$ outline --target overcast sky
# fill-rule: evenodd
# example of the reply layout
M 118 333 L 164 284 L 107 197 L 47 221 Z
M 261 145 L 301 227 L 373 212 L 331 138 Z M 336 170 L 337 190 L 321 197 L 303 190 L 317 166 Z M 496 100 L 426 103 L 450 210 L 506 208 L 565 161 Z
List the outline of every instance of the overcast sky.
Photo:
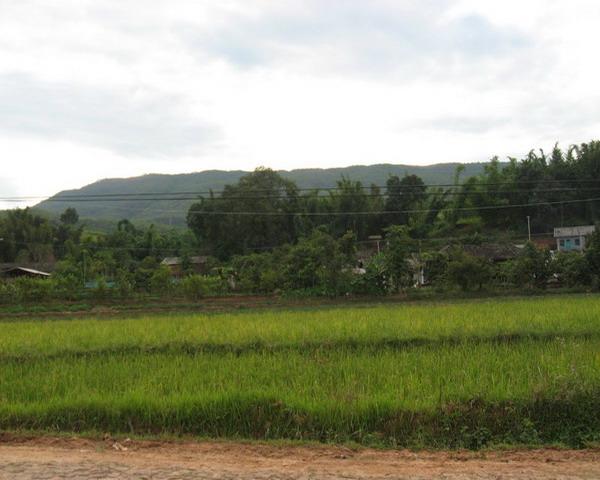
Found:
M 455 161 L 487 161 L 491 156 L 524 155 L 530 148 L 589 141 L 600 133 L 600 74 L 597 60 L 600 41 L 600 7 L 597 0 L 52 0 L 0 0 L 0 196 L 52 194 L 62 189 L 80 187 L 101 178 L 130 176 L 153 172 L 176 173 L 216 169 L 252 169 L 260 165 L 281 169 L 384 163 L 426 164 Z

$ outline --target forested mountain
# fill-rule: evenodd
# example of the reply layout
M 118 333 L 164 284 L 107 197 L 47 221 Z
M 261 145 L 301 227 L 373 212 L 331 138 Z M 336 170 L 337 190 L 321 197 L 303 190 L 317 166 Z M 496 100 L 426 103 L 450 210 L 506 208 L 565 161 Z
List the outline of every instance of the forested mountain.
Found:
M 187 194 L 183 200 L 168 196 L 159 202 L 153 196 L 137 195 L 151 193 L 195 192 L 220 191 L 227 185 L 235 184 L 238 180 L 249 172 L 241 171 L 224 171 L 213 170 L 195 173 L 174 175 L 152 174 L 127 179 L 104 179 L 79 189 L 61 192 L 48 201 L 41 202 L 36 208 L 57 216 L 68 207 L 76 208 L 82 218 L 88 220 L 95 220 L 94 224 L 101 220 L 118 220 L 126 218 L 135 223 L 151 223 L 178 226 L 185 226 L 186 213 L 194 201 Z M 365 187 L 374 184 L 383 186 L 391 175 L 403 176 L 406 174 L 419 176 L 426 184 L 451 183 L 457 167 L 462 164 L 447 163 L 427 166 L 395 165 L 385 164 L 324 169 L 302 169 L 277 172 L 283 177 L 294 182 L 300 189 L 334 187 L 342 177 L 361 182 Z M 461 181 L 484 172 L 484 163 L 464 164 L 465 169 L 461 176 Z M 110 201 L 102 201 L 102 195 L 112 195 Z M 123 197 L 115 198 L 114 194 L 127 194 Z M 64 197 L 74 197 L 68 200 Z

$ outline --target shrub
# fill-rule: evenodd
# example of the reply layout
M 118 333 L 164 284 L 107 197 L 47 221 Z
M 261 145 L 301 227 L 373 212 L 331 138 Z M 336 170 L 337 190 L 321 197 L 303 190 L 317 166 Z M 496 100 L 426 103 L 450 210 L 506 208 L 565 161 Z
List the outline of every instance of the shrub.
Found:
M 577 252 L 560 252 L 557 256 L 553 264 L 553 270 L 561 283 L 566 286 L 571 287 L 581 285 L 589 285 L 591 282 L 591 277 L 590 266 L 585 256 Z
M 269 253 L 255 254 L 257 253 L 243 256 L 237 256 L 232 259 L 231 266 L 235 273 L 236 285 L 236 289 L 243 292 L 260 293 L 269 293 L 279 286 L 279 281 L 278 276 L 274 268 L 272 268 L 273 260 L 273 254 Z
M 109 297 L 111 292 L 109 286 L 106 281 L 104 277 L 100 277 L 97 281 L 95 286 L 92 291 L 93 297 L 98 300 L 103 300 Z
M 151 292 L 159 294 L 165 293 L 169 293 L 172 289 L 172 278 L 171 273 L 168 267 L 162 265 L 154 271 L 150 278 L 149 284 Z
M 15 300 L 28 302 L 33 301 L 45 301 L 53 297 L 55 292 L 55 281 L 48 279 L 37 279 L 22 277 L 11 281 L 15 290 Z
M 437 285 L 443 282 L 447 272 L 448 264 L 448 256 L 439 252 L 427 252 L 423 254 L 423 259 L 426 281 L 431 284 Z
M 148 291 L 152 291 L 152 278 L 158 269 L 159 267 L 157 260 L 153 257 L 150 256 L 146 257 L 140 262 L 135 271 L 135 285 L 139 288 Z M 156 283 L 155 286 L 159 286 Z
M 73 300 L 77 299 L 82 289 L 80 277 L 69 273 L 64 273 L 53 277 L 53 280 L 55 284 L 55 293 L 58 298 L 69 300 Z
M 389 288 L 389 281 L 384 255 L 380 253 L 371 258 L 365 266 L 365 274 L 361 275 L 355 275 L 353 279 L 352 278 L 351 289 L 352 293 L 362 295 L 382 295 L 386 294 Z
M 198 275 L 191 275 L 186 277 L 180 282 L 179 286 L 184 296 L 189 299 L 194 300 L 198 300 L 204 297 L 209 296 L 216 295 L 223 292 L 225 289 L 224 283 L 221 278 L 217 277 Z
M 477 286 L 479 290 L 490 280 L 492 272 L 491 265 L 485 260 L 461 252 L 448 263 L 446 276 L 447 280 L 450 284 L 459 286 L 463 291 L 472 290 Z
M 14 303 L 18 296 L 18 292 L 14 283 L 9 281 L 0 281 L 0 302 L 7 304 Z
M 493 273 L 493 279 L 495 284 L 499 286 L 506 287 L 510 286 L 513 282 L 514 278 L 515 260 L 510 260 L 498 264 L 494 266 Z
M 259 284 L 259 291 L 263 293 L 271 293 L 279 289 L 281 285 L 282 280 L 278 272 L 275 269 L 269 268 L 260 273 Z
M 134 288 L 134 280 L 132 275 L 128 271 L 124 269 L 119 269 L 116 274 L 115 283 L 116 290 L 121 298 L 126 298 L 130 297 L 133 292 Z

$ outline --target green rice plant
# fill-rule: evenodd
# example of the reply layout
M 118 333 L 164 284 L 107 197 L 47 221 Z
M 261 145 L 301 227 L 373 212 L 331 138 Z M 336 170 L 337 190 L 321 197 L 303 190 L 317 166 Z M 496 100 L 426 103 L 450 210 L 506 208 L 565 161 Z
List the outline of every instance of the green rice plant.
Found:
M 172 346 L 218 348 L 236 350 L 264 346 L 289 346 L 301 349 L 311 345 L 334 347 L 339 344 L 379 347 L 386 345 L 451 341 L 460 343 L 468 340 L 487 339 L 550 338 L 560 336 L 573 336 L 588 337 L 600 334 L 599 320 L 600 298 L 595 296 L 579 296 L 568 298 L 549 298 L 439 304 L 385 305 L 366 308 L 339 308 L 310 310 L 272 311 L 210 315 L 173 314 L 141 317 L 130 319 L 109 319 L 95 318 L 53 321 L 33 320 L 0 323 L 0 356 L 28 354 L 33 355 L 50 355 L 63 352 L 81 352 L 155 349 Z
M 211 315 L 164 315 L 132 319 L 49 321 L 32 320 L 0 323 L 0 428 L 78 432 L 91 430 L 155 435 L 189 434 L 213 437 L 307 439 L 325 441 L 354 441 L 395 446 L 463 447 L 476 448 L 495 443 L 563 443 L 577 447 L 600 439 L 600 300 L 591 295 L 557 299 L 536 299 L 425 305 L 384 306 Z

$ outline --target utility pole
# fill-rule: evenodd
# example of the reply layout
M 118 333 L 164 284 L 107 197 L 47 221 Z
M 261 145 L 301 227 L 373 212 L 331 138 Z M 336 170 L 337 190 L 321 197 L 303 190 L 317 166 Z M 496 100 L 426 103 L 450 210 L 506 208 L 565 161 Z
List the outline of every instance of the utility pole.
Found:
M 528 237 L 529 243 L 531 240 L 531 230 L 530 217 L 528 214 L 527 218 L 528 230 Z

